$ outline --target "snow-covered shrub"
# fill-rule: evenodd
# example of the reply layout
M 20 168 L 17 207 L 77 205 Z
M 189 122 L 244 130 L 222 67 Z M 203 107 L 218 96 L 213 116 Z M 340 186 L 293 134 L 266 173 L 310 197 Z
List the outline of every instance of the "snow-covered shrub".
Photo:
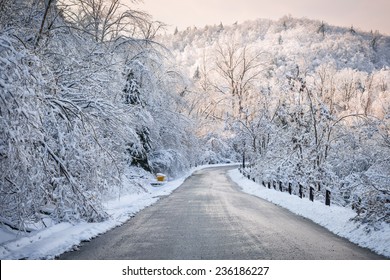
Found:
M 206 143 L 202 146 L 203 154 L 200 158 L 200 163 L 207 164 L 212 164 L 225 163 L 236 162 L 238 159 L 237 153 L 229 142 L 229 139 L 223 139 L 222 137 L 218 137 L 217 135 L 210 134 L 202 140 Z
M 152 168 L 153 173 L 157 174 L 158 173 L 163 173 L 167 175 L 172 178 L 176 177 L 182 174 L 185 170 L 189 168 L 188 164 L 188 160 L 181 154 L 174 150 L 162 150 L 160 151 L 156 151 L 150 154 L 149 160 Z
M 384 160 L 378 160 L 378 162 L 371 166 L 369 170 L 365 172 L 352 174 L 345 179 L 347 187 L 344 188 L 348 190 L 348 198 L 349 206 L 353 208 L 357 213 L 356 219 L 375 228 L 380 227 L 381 223 L 390 223 L 390 172 L 389 174 L 390 166 L 389 159 Z

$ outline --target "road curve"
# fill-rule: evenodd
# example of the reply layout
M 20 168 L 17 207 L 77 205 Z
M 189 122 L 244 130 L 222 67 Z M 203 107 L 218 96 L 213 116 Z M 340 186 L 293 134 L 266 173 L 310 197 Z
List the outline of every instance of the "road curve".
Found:
M 231 181 L 226 173 L 231 167 L 219 167 L 201 170 L 196 172 L 184 182 L 182 186 L 169 196 L 162 199 L 152 206 L 145 209 L 139 213 L 122 226 L 83 244 L 78 251 L 70 252 L 61 255 L 58 259 L 94 259 L 150 260 L 157 259 L 161 260 L 220 259 L 270 259 L 283 260 L 348 259 L 381 259 L 385 258 L 365 249 L 361 248 L 333 234 L 319 225 L 259 198 L 243 193 L 236 184 Z

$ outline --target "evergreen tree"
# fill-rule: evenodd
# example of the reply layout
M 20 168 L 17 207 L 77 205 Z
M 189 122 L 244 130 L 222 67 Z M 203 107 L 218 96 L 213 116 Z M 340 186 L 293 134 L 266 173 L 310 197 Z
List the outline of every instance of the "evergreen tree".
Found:
M 135 105 L 142 105 L 140 94 L 140 89 L 139 84 L 137 80 L 133 71 L 134 70 L 130 70 L 128 75 L 127 75 L 125 88 L 123 89 L 126 104 Z

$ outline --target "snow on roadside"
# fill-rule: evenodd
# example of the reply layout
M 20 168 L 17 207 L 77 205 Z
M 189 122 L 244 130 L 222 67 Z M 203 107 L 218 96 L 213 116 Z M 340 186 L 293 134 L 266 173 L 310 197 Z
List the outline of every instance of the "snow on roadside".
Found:
M 162 197 L 170 194 L 184 182 L 193 172 L 210 166 L 201 166 L 192 169 L 184 176 L 179 179 L 168 182 L 161 186 L 154 187 L 149 184 L 145 186 L 146 192 L 139 193 L 123 196 L 119 199 L 114 199 L 104 204 L 107 212 L 110 216 L 109 220 L 99 223 L 87 223 L 85 222 L 76 224 L 64 223 L 57 224 L 42 230 L 17 235 L 12 232 L 0 227 L 0 259 L 53 259 L 57 256 L 65 252 L 76 248 L 83 241 L 87 241 L 116 227 L 121 225 L 140 211 L 156 202 Z M 213 167 L 219 165 L 212 165 Z
M 240 186 L 244 192 L 264 199 L 289 210 L 292 212 L 309 219 L 322 226 L 334 233 L 349 240 L 354 243 L 372 250 L 379 254 L 390 257 L 390 225 L 384 223 L 381 229 L 377 231 L 372 230 L 368 233 L 362 225 L 351 220 L 357 214 L 351 209 L 333 205 L 329 207 L 317 201 L 312 202 L 307 199 L 301 199 L 297 196 L 291 195 L 274 190 L 265 188 L 259 184 L 247 179 L 240 173 L 238 169 L 234 169 L 228 173 L 232 180 Z

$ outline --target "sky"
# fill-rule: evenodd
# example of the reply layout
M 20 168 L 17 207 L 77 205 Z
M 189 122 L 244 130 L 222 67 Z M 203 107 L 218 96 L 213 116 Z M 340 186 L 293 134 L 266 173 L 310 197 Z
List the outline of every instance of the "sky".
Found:
M 276 20 L 286 15 L 290 15 L 297 18 L 305 17 L 311 19 L 322 20 L 331 25 L 335 25 L 345 27 L 352 27 L 365 31 L 377 30 L 383 34 L 390 35 L 390 0 L 143 0 L 143 3 L 137 4 L 138 9 L 148 12 L 156 20 L 161 21 L 168 25 L 169 32 L 177 26 L 180 31 L 190 26 L 202 27 L 206 25 L 218 24 L 221 22 L 225 25 L 261 18 Z

